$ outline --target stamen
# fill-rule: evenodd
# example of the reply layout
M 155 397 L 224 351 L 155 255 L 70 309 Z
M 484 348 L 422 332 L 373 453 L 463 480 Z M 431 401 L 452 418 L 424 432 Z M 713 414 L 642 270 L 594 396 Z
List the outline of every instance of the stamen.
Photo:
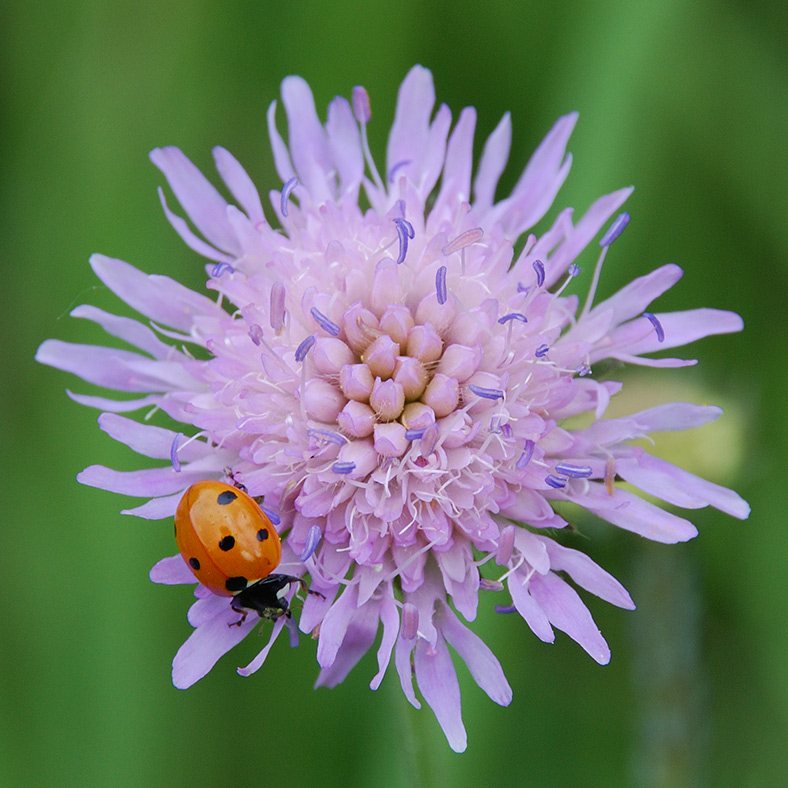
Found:
M 664 330 L 662 325 L 658 318 L 652 313 L 648 312 L 644 312 L 643 315 L 645 317 L 651 322 L 654 327 L 657 337 L 658 342 L 660 343 L 664 342 L 665 336 Z
M 278 514 L 271 509 L 263 505 L 260 506 L 261 509 L 271 521 L 273 525 L 277 526 L 281 524 L 281 519 Z
M 503 528 L 500 535 L 498 547 L 495 560 L 498 565 L 503 566 L 508 564 L 511 559 L 514 546 L 515 536 L 515 527 L 512 525 L 508 525 Z
M 300 363 L 304 360 L 308 352 L 316 342 L 316 339 L 314 335 L 310 335 L 301 342 L 295 352 L 295 360 Z
M 465 248 L 481 240 L 484 234 L 483 230 L 477 227 L 466 231 L 459 235 L 442 248 L 441 252 L 443 256 L 447 256 L 455 252 Z
M 580 377 L 584 377 L 592 373 L 591 367 L 587 363 L 583 362 L 576 367 L 575 371 Z
M 405 431 L 405 436 L 406 440 L 412 441 L 423 437 L 425 433 L 427 428 L 421 428 L 419 429 L 409 429 Z
M 440 266 L 436 274 L 436 287 L 438 303 L 442 305 L 446 303 L 447 299 L 447 288 L 446 284 L 447 266 Z
M 270 322 L 271 326 L 278 335 L 284 327 L 285 311 L 285 290 L 284 286 L 281 282 L 275 281 L 272 286 L 270 296 Z
M 614 493 L 615 471 L 615 459 L 612 457 L 608 457 L 606 461 L 605 470 L 605 476 L 604 478 L 606 491 L 611 497 Z
M 315 524 L 310 527 L 307 537 L 305 547 L 298 559 L 303 562 L 307 561 L 314 553 L 322 538 L 322 531 L 318 525 Z
M 568 463 L 562 462 L 555 465 L 554 469 L 556 473 L 572 478 L 587 478 L 591 476 L 593 470 L 588 466 L 578 466 Z
M 213 268 L 211 272 L 211 276 L 215 278 L 219 277 L 226 271 L 233 273 L 235 269 L 229 263 L 225 262 L 218 262 Z
M 532 264 L 537 276 L 537 287 L 543 287 L 545 280 L 545 271 L 544 264 L 540 260 L 536 260 Z
M 351 473 L 355 470 L 356 464 L 353 462 L 345 462 L 339 461 L 332 464 L 331 470 L 335 473 L 341 475 L 346 475 Z
M 307 431 L 307 435 L 311 437 L 323 439 L 329 442 L 340 446 L 344 445 L 345 440 L 339 433 L 331 431 L 309 428 Z
M 542 358 L 547 354 L 549 350 L 549 346 L 546 344 L 541 344 L 536 350 L 534 355 L 538 358 Z
M 581 273 L 582 270 L 577 264 L 573 263 L 568 267 L 568 272 L 570 277 L 575 278 Z
M 545 482 L 551 487 L 555 489 L 561 489 L 565 487 L 568 479 L 557 477 L 552 474 L 548 474 L 545 478 Z
M 399 253 L 396 261 L 398 265 L 404 261 L 407 254 L 408 246 L 408 240 L 413 239 L 415 234 L 413 227 L 409 221 L 398 217 L 393 219 L 396 226 L 399 243 Z
M 505 315 L 498 319 L 498 323 L 503 325 L 508 322 L 514 320 L 519 320 L 520 322 L 527 323 L 527 318 L 523 314 L 519 313 L 510 313 Z
M 388 177 L 389 183 L 394 183 L 396 172 L 403 167 L 411 164 L 411 160 L 402 160 L 393 165 L 389 172 Z
M 403 604 L 402 610 L 400 634 L 403 639 L 408 640 L 412 640 L 418 635 L 419 613 L 418 609 L 413 603 L 407 602 Z
M 420 446 L 422 457 L 428 457 L 434 450 L 440 435 L 440 431 L 437 424 L 433 423 L 426 429 Z
M 504 398 L 504 391 L 499 389 L 490 388 L 478 386 L 474 384 L 469 384 L 469 389 L 477 396 L 493 400 Z
M 185 436 L 181 433 L 177 433 L 174 437 L 171 445 L 170 456 L 172 466 L 175 472 L 177 473 L 181 471 L 181 464 L 178 457 L 179 442 Z
M 504 588 L 504 584 L 499 581 L 494 580 L 485 578 L 480 578 L 479 585 L 480 590 L 491 591 L 502 591 Z
M 522 470 L 528 465 L 533 455 L 535 447 L 535 442 L 530 439 L 526 439 L 523 452 L 516 462 L 516 468 Z
M 619 237 L 629 222 L 631 217 L 627 212 L 622 212 L 615 220 L 599 242 L 600 247 L 608 247 Z
M 289 198 L 298 183 L 298 177 L 293 177 L 284 184 L 281 193 L 280 207 L 281 213 L 284 217 L 288 217 L 288 204 Z
M 514 605 L 504 606 L 496 605 L 494 609 L 496 613 L 503 614 L 510 614 L 516 612 L 516 608 Z
M 339 335 L 340 331 L 339 326 L 332 321 L 315 307 L 311 307 L 310 312 L 318 324 L 328 333 L 335 337 Z
M 249 329 L 248 334 L 250 338 L 256 346 L 260 346 L 263 336 L 263 332 L 262 327 L 258 324 L 252 324 Z
M 352 90 L 352 101 L 353 111 L 357 121 L 361 124 L 365 124 L 369 122 L 371 118 L 371 109 L 369 96 L 367 90 L 362 86 L 354 86 Z

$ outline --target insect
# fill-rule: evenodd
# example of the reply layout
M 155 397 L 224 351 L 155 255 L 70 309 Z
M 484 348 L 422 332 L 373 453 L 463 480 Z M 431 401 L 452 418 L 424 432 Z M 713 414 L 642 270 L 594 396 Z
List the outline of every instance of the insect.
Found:
M 186 490 L 175 513 L 175 538 L 181 554 L 198 581 L 217 595 L 232 597 L 231 608 L 242 615 L 236 625 L 243 623 L 249 610 L 257 612 L 260 617 L 274 620 L 290 613 L 285 593 L 291 583 L 305 584 L 301 578 L 283 574 L 273 574 L 281 559 L 281 540 L 270 520 L 253 498 L 236 486 L 213 480 L 196 482 Z

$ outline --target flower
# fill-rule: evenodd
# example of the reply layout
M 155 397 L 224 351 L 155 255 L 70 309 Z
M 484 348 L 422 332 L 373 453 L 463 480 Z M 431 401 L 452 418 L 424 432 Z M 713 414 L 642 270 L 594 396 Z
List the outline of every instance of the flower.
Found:
M 281 85 L 289 142 L 277 131 L 274 102 L 267 115 L 274 159 L 284 187 L 269 196 L 278 228 L 269 224 L 256 188 L 240 163 L 221 147 L 214 150 L 217 169 L 235 204 L 228 203 L 178 148 L 158 148 L 150 154 L 192 223 L 173 212 L 160 191 L 164 214 L 189 247 L 208 259 L 208 298 L 165 276 L 144 274 L 123 261 L 95 254 L 90 263 L 104 284 L 150 321 L 146 324 L 81 305 L 71 314 L 92 320 L 135 350 L 44 342 L 36 358 L 100 386 L 141 396 L 125 400 L 70 394 L 77 402 L 101 409 L 99 427 L 140 454 L 167 462 L 163 466 L 129 473 L 91 465 L 78 476 L 84 484 L 149 499 L 127 513 L 150 519 L 171 519 L 184 489 L 198 480 L 232 478 L 260 497 L 285 538 L 281 571 L 310 580 L 298 622 L 285 616 L 274 622 L 269 643 L 240 674 L 257 671 L 285 625 L 295 643 L 298 629 L 317 637 L 318 685 L 338 685 L 381 634 L 371 688 L 377 689 L 392 660 L 406 698 L 419 708 L 413 677 L 455 751 L 466 748 L 460 693 L 449 644 L 492 700 L 506 706 L 512 694 L 497 658 L 466 624 L 476 617 L 480 589 L 502 593 L 502 611 L 517 611 L 540 640 L 553 642 L 555 628 L 564 631 L 601 664 L 609 660 L 609 649 L 573 584 L 623 609 L 635 607 L 622 585 L 583 553 L 554 538 L 567 524 L 553 504 L 570 501 L 616 526 L 666 544 L 691 539 L 696 527 L 620 486 L 620 480 L 670 504 L 691 509 L 710 505 L 741 519 L 750 509 L 737 494 L 650 455 L 634 441 L 658 430 L 687 430 L 718 418 L 719 408 L 676 402 L 619 418 L 602 418 L 620 383 L 594 379 L 593 369 L 608 360 L 658 367 L 681 367 L 695 362 L 646 354 L 743 327 L 737 314 L 711 309 L 657 314 L 643 311 L 683 275 L 678 266 L 665 264 L 595 306 L 594 293 L 605 255 L 630 218 L 621 212 L 600 239 L 601 253 L 583 304 L 573 292 L 582 280 L 575 260 L 621 207 L 631 188 L 599 198 L 576 224 L 566 208 L 540 237 L 529 233 L 517 254 L 514 245 L 547 213 L 570 168 L 566 145 L 577 115 L 561 117 L 531 158 L 509 197 L 496 201 L 495 189 L 508 157 L 511 132 L 508 114 L 490 135 L 472 180 L 473 108 L 463 109 L 454 128 L 445 104 L 433 116 L 434 92 L 430 71 L 416 66 L 401 85 L 382 178 L 366 143 L 371 104 L 363 87 L 331 102 L 325 126 L 318 118 L 309 86 L 296 76 Z M 174 659 L 172 680 L 183 689 L 199 679 L 256 625 L 254 615 L 239 623 L 227 600 L 198 585 L 188 620 L 195 629 Z M 150 573 L 156 583 L 196 582 L 180 554 L 161 560 Z M 119 415 L 149 407 L 184 425 L 183 432 Z M 586 426 L 569 426 L 567 418 L 587 414 Z

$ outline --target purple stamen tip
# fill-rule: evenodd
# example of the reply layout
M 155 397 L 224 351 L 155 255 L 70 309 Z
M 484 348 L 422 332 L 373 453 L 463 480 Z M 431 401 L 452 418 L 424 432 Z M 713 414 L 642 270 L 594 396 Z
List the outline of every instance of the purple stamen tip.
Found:
M 388 177 L 389 183 L 394 183 L 395 176 L 398 170 L 405 166 L 409 165 L 411 162 L 411 160 L 402 160 L 393 165 L 389 172 Z
M 549 350 L 549 346 L 545 344 L 541 344 L 536 350 L 534 355 L 538 358 L 542 358 L 547 354 Z
M 281 519 L 278 514 L 269 508 L 263 505 L 260 506 L 261 509 L 271 521 L 273 525 L 277 526 L 281 523 Z
M 564 462 L 562 462 L 555 465 L 554 469 L 556 473 L 572 478 L 587 478 L 591 476 L 593 470 L 588 466 L 579 466 Z
M 446 284 L 447 268 L 446 266 L 440 266 L 437 271 L 436 276 L 436 287 L 438 303 L 442 305 L 446 303 L 447 299 L 447 288 Z
M 469 384 L 469 389 L 477 396 L 493 400 L 504 398 L 504 391 L 499 389 L 483 387 L 472 384 Z
M 284 185 L 281 192 L 281 197 L 280 206 L 281 212 L 284 217 L 288 217 L 288 204 L 289 198 L 298 183 L 298 177 L 291 177 Z
M 464 232 L 455 238 L 442 248 L 441 253 L 446 256 L 463 249 L 481 240 L 484 234 L 483 229 L 477 227 Z
M 584 377 L 592 373 L 590 366 L 584 362 L 576 367 L 575 371 L 580 377 Z
M 270 323 L 272 328 L 278 333 L 284 327 L 285 307 L 285 289 L 283 284 L 277 281 L 272 284 L 270 295 Z
M 516 608 L 514 605 L 504 606 L 496 605 L 494 609 L 496 613 L 503 614 L 510 614 L 516 612 Z
M 407 220 L 400 218 L 396 218 L 393 221 L 395 222 L 399 241 L 399 253 L 396 263 L 400 264 L 404 261 L 407 254 L 408 246 L 408 240 L 414 238 L 414 230 L 412 226 Z
M 311 437 L 322 439 L 339 446 L 344 445 L 345 441 L 339 433 L 331 431 L 309 428 L 306 433 Z
M 229 263 L 225 262 L 218 262 L 213 268 L 210 275 L 214 278 L 218 278 L 226 271 L 233 273 L 235 269 Z
M 600 247 L 606 247 L 611 245 L 621 234 L 629 222 L 631 217 L 627 212 L 622 212 L 615 220 L 599 242 Z
M 300 343 L 295 352 L 295 360 L 300 363 L 304 360 L 309 351 L 315 343 L 316 339 L 314 335 L 310 335 Z
M 299 558 L 300 561 L 304 562 L 310 558 L 314 553 L 322 538 L 322 531 L 318 525 L 315 524 L 310 527 L 307 537 L 305 547 Z
M 325 315 L 315 307 L 311 307 L 310 312 L 316 321 L 325 331 L 333 336 L 338 336 L 340 332 L 339 326 L 332 321 Z
M 258 324 L 252 324 L 248 330 L 248 334 L 250 338 L 255 345 L 260 346 L 263 336 L 263 332 L 262 327 Z
M 536 260 L 532 264 L 537 276 L 537 286 L 542 287 L 544 283 L 545 279 L 545 271 L 544 264 L 540 260 Z
M 573 278 L 577 277 L 581 272 L 582 269 L 576 264 L 572 263 L 568 268 L 569 275 Z
M 479 585 L 480 590 L 493 591 L 501 591 L 505 588 L 502 582 L 485 578 L 480 578 Z
M 510 313 L 505 315 L 498 319 L 498 323 L 502 325 L 510 321 L 515 320 L 519 320 L 520 322 L 527 323 L 527 318 L 523 314 L 519 313 Z
M 545 478 L 546 484 L 554 489 L 561 489 L 566 486 L 567 480 L 563 478 L 558 477 L 552 474 L 548 474 Z
M 658 342 L 660 343 L 664 342 L 665 336 L 664 329 L 661 323 L 657 317 L 652 313 L 648 312 L 644 312 L 643 315 L 645 317 L 651 322 L 654 327 L 657 337 Z
M 524 449 L 521 455 L 516 462 L 516 468 L 522 470 L 528 465 L 533 455 L 535 447 L 534 441 L 528 438 L 525 442 Z
M 410 429 L 405 431 L 405 438 L 410 441 L 414 440 L 419 439 L 423 436 L 426 431 L 426 428 L 422 428 L 418 429 Z
M 348 462 L 338 461 L 332 465 L 331 469 L 334 473 L 342 475 L 346 475 L 351 473 L 355 470 L 356 464 L 353 462 Z
M 371 118 L 371 109 L 369 96 L 367 90 L 362 86 L 354 86 L 352 93 L 352 101 L 353 111 L 357 121 L 362 124 L 368 123 Z
M 172 466 L 175 472 L 177 473 L 181 471 L 181 464 L 178 457 L 178 449 L 180 440 L 185 436 L 181 433 L 177 433 L 174 437 L 171 445 L 170 456 Z

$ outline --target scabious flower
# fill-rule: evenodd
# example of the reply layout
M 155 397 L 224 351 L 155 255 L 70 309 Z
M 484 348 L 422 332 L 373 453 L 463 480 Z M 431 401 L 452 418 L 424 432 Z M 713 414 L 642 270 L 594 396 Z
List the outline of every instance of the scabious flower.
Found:
M 279 136 L 273 103 L 267 116 L 274 157 L 283 187 L 270 193 L 269 223 L 256 188 L 240 163 L 221 147 L 214 150 L 217 169 L 234 202 L 229 203 L 176 147 L 157 149 L 151 155 L 192 224 L 171 210 L 160 191 L 165 215 L 189 247 L 207 259 L 209 298 L 165 276 L 147 275 L 119 260 L 95 254 L 90 263 L 107 287 L 149 320 L 147 324 L 82 305 L 71 314 L 94 321 L 134 350 L 44 342 L 37 359 L 103 387 L 140 396 L 121 400 L 70 394 L 78 402 L 101 409 L 100 428 L 142 455 L 168 461 L 163 466 L 129 473 L 92 465 L 78 476 L 85 484 L 149 500 L 126 513 L 149 519 L 171 519 L 184 489 L 198 480 L 233 478 L 260 497 L 285 539 L 280 572 L 306 577 L 315 594 L 306 596 L 296 626 L 317 638 L 318 685 L 335 686 L 377 641 L 376 690 L 392 660 L 406 698 L 419 708 L 412 678 L 456 751 L 467 746 L 451 646 L 483 690 L 498 704 L 509 704 L 512 693 L 495 655 L 465 624 L 476 617 L 480 589 L 499 592 L 503 611 L 517 611 L 540 640 L 553 642 L 555 628 L 567 633 L 599 663 L 607 663 L 610 651 L 574 585 L 624 609 L 635 607 L 622 585 L 583 553 L 557 542 L 554 534 L 568 524 L 553 505 L 568 500 L 618 527 L 663 543 L 687 540 L 697 533 L 692 523 L 620 487 L 620 481 L 673 505 L 691 509 L 710 505 L 741 519 L 750 511 L 740 496 L 650 455 L 636 441 L 651 432 L 694 428 L 719 417 L 719 408 L 674 402 L 620 418 L 602 418 L 620 383 L 594 379 L 595 366 L 609 360 L 655 367 L 679 367 L 696 362 L 646 355 L 743 327 L 737 314 L 707 308 L 662 314 L 643 311 L 682 276 L 677 265 L 664 265 L 595 305 L 594 296 L 603 258 L 630 218 L 621 212 L 600 238 L 601 256 L 580 303 L 577 257 L 619 210 L 630 188 L 599 198 L 576 224 L 568 207 L 540 237 L 526 233 L 546 214 L 569 171 L 568 139 L 577 115 L 561 117 L 538 148 L 508 197 L 495 201 L 496 187 L 508 158 L 511 130 L 507 114 L 487 140 L 474 177 L 472 158 L 475 111 L 466 107 L 453 127 L 445 104 L 435 112 L 431 72 L 415 66 L 401 85 L 382 178 L 366 143 L 371 104 L 363 87 L 331 102 L 323 125 L 306 82 L 290 76 L 281 85 L 289 142 Z M 188 620 L 195 629 L 173 660 L 173 683 L 184 689 L 206 674 L 220 657 L 256 627 L 255 615 L 240 623 L 228 600 L 198 585 Z M 153 581 L 171 584 L 196 582 L 180 554 L 161 560 L 150 573 Z M 139 409 L 159 410 L 184 427 L 178 431 L 118 415 Z M 284 626 L 297 636 L 294 618 L 276 620 L 267 646 L 240 674 L 256 672 Z M 565 420 L 586 413 L 587 425 L 571 428 Z

